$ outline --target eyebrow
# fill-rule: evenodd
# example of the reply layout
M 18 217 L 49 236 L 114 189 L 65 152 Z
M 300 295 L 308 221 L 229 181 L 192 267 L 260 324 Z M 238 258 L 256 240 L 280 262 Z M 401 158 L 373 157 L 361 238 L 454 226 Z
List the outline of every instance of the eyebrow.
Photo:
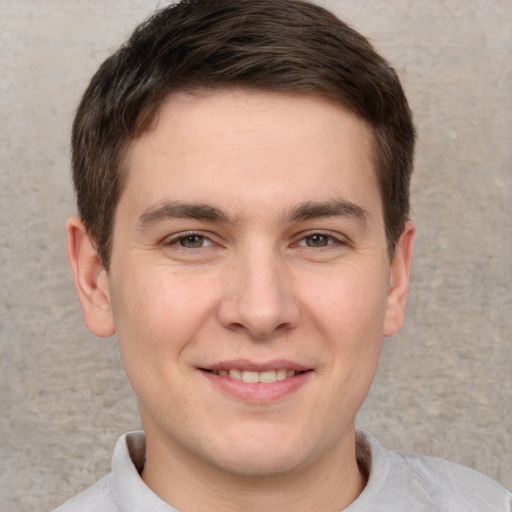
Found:
M 325 217 L 351 217 L 365 221 L 369 215 L 367 210 L 355 203 L 342 199 L 334 199 L 329 201 L 321 202 L 307 201 L 296 206 L 285 216 L 291 220 L 298 221 L 312 220 Z
M 170 201 L 148 209 L 140 216 L 137 222 L 137 227 L 146 227 L 150 225 L 155 224 L 166 219 L 179 218 L 186 218 L 198 220 L 202 220 L 222 222 L 231 222 L 225 212 L 213 206 L 200 203 L 192 203 L 177 201 Z
M 144 228 L 167 219 L 180 218 L 185 218 L 197 220 L 216 222 L 235 223 L 236 219 L 232 218 L 219 208 L 203 203 L 193 203 L 177 201 L 170 201 L 151 207 L 140 216 L 137 222 L 137 228 Z M 309 201 L 298 204 L 284 215 L 285 220 L 294 221 L 304 221 L 327 217 L 351 217 L 365 221 L 368 216 L 368 211 L 355 203 L 342 199 L 335 199 L 322 202 Z

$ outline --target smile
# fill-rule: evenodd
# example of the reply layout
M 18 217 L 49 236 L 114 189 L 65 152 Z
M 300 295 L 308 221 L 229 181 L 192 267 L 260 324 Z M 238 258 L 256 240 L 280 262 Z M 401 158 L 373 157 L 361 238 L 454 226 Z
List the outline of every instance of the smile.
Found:
M 212 370 L 213 374 L 228 378 L 234 380 L 241 381 L 245 383 L 259 383 L 270 384 L 278 381 L 282 381 L 295 376 L 296 372 L 295 370 L 288 370 L 283 368 L 283 369 L 270 370 L 261 372 L 236 369 L 224 369 L 216 371 Z
M 272 403 L 289 396 L 301 388 L 314 377 L 314 370 L 297 363 L 289 361 L 278 361 L 262 363 L 257 363 L 246 361 L 225 361 L 208 368 L 200 367 L 201 373 L 214 387 L 231 396 L 247 404 L 259 405 Z

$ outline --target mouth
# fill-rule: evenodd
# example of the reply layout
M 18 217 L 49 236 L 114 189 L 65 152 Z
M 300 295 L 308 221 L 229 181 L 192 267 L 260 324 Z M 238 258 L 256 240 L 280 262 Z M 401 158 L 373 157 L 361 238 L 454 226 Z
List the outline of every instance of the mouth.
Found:
M 290 361 L 278 361 L 262 363 L 256 363 L 245 360 L 218 363 L 211 366 L 198 368 L 201 372 L 214 387 L 231 396 L 246 403 L 259 404 L 266 404 L 275 402 L 293 394 L 309 382 L 314 375 L 315 370 Z
M 241 381 L 248 384 L 262 383 L 263 384 L 271 384 L 280 381 L 284 381 L 293 377 L 298 374 L 303 373 L 302 371 L 298 371 L 291 369 L 287 369 L 283 368 L 260 371 L 245 370 L 237 368 L 233 368 L 229 369 L 224 369 L 214 370 L 202 369 L 204 371 L 236 381 Z

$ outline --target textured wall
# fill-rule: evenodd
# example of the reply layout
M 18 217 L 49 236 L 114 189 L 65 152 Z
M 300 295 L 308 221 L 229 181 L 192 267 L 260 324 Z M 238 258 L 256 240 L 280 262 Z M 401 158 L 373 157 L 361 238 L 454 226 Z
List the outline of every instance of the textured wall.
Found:
M 381 367 L 358 423 L 378 434 L 388 447 L 442 456 L 477 468 L 512 488 L 512 344 L 512 146 L 510 139 L 512 124 L 512 3 L 508 0 L 359 0 L 323 1 L 371 39 L 397 67 L 410 98 L 420 135 L 413 191 L 413 210 L 418 229 L 408 321 L 399 336 L 386 341 Z M 70 183 L 68 137 L 73 111 L 90 75 L 102 61 L 157 4 L 157 0 L 74 0 L 0 0 L 0 224 L 1 228 L 0 307 L 0 510 L 48 510 L 108 472 L 112 446 L 120 433 L 139 427 L 136 405 L 122 371 L 115 340 L 97 340 L 84 329 L 65 257 L 64 221 L 74 210 Z

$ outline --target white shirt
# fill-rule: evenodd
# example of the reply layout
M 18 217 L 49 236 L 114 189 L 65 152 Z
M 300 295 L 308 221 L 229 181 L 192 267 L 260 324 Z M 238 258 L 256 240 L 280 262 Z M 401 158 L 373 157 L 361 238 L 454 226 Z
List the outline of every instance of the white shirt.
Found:
M 512 512 L 512 493 L 491 479 L 471 469 L 436 458 L 388 451 L 369 433 L 357 431 L 357 459 L 369 475 L 367 486 L 356 500 L 342 512 Z M 53 512 L 178 512 L 175 508 L 163 501 L 144 483 L 139 474 L 143 467 L 145 459 L 145 438 L 143 432 L 133 432 L 122 436 L 117 442 L 112 459 L 112 472 L 85 491 L 68 501 Z

